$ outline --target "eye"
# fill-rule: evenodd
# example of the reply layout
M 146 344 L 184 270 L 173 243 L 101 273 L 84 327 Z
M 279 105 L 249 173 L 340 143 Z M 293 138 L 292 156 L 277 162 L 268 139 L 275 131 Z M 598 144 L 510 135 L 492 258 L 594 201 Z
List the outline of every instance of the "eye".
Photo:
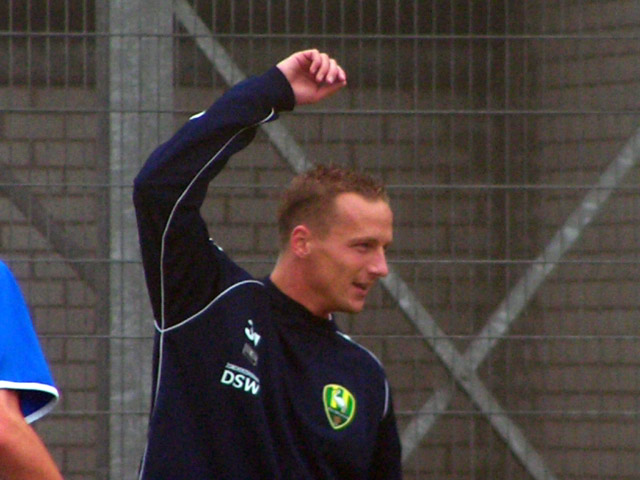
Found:
M 354 248 L 358 251 L 362 253 L 366 253 L 367 252 L 372 248 L 372 244 L 369 242 L 359 242 L 354 245 Z

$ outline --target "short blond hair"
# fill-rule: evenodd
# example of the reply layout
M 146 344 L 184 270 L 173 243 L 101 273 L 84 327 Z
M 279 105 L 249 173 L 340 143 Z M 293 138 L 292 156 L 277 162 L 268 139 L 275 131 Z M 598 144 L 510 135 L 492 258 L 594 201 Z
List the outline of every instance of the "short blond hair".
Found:
M 384 184 L 367 174 L 356 170 L 336 165 L 317 165 L 309 170 L 294 177 L 287 189 L 283 192 L 278 210 L 277 218 L 280 248 L 284 249 L 287 245 L 290 233 L 297 225 L 307 224 L 324 232 L 328 231 L 331 217 L 333 213 L 333 203 L 336 197 L 343 193 L 355 193 L 367 199 L 389 201 Z

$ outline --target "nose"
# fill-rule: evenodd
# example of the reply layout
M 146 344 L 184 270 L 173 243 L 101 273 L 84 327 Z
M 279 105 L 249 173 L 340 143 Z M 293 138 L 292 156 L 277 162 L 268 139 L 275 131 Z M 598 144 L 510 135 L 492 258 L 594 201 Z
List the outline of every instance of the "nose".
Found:
M 386 254 L 384 249 L 380 248 L 381 249 L 377 250 L 375 255 L 370 266 L 370 273 L 378 277 L 384 277 L 388 275 L 389 271 L 388 265 L 386 259 Z

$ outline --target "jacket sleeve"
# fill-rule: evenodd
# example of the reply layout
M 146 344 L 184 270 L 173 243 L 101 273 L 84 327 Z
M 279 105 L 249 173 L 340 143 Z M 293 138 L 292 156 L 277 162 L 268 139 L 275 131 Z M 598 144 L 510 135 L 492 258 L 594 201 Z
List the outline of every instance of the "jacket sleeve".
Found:
M 295 100 L 289 83 L 277 67 L 273 67 L 263 75 L 250 78 L 233 87 L 204 112 L 194 116 L 165 143 L 159 146 L 149 157 L 134 181 L 134 199 L 142 257 L 146 280 L 155 317 L 159 328 L 167 328 L 195 314 L 207 305 L 224 287 L 223 276 L 230 263 L 226 257 L 212 242 L 200 212 L 209 183 L 222 169 L 231 155 L 239 151 L 251 142 L 259 125 L 277 118 L 278 111 L 293 110 Z

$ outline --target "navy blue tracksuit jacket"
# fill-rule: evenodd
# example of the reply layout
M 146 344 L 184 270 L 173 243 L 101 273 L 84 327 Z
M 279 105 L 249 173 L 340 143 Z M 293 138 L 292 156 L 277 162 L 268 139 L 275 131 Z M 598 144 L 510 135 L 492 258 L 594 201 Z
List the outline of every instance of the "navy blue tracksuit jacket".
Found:
M 141 479 L 270 479 L 400 479 L 400 447 L 388 384 L 383 369 L 373 355 L 338 331 L 334 321 L 316 317 L 277 289 L 268 279 L 257 280 L 229 259 L 211 240 L 200 211 L 210 181 L 223 167 L 231 155 L 246 146 L 254 137 L 257 126 L 294 107 L 293 91 L 282 73 L 275 66 L 261 76 L 250 78 L 232 88 L 206 111 L 191 118 L 168 142 L 156 148 L 135 180 L 134 197 L 145 273 L 155 318 L 154 384 L 147 445 L 139 474 Z

